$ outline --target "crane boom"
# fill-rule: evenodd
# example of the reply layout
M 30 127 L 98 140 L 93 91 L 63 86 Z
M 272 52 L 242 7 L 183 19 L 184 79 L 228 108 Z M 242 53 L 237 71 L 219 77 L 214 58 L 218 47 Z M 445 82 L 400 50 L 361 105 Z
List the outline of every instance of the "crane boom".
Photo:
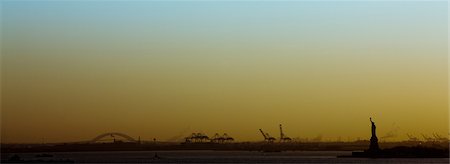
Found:
M 280 133 L 280 139 L 281 141 L 284 137 L 284 134 L 282 128 L 282 124 L 279 125 Z
M 263 129 L 259 129 L 259 130 L 263 136 L 265 140 L 267 140 L 267 136 L 265 134 L 262 130 Z

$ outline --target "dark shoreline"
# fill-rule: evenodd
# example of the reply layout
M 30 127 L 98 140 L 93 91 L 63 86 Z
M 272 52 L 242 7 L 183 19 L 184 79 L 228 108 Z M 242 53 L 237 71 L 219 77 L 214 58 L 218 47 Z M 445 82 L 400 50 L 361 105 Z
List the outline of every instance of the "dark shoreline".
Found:
M 1 153 L 28 153 L 51 152 L 77 152 L 100 151 L 159 151 L 182 150 L 206 150 L 229 151 L 259 151 L 268 152 L 291 151 L 361 151 L 366 150 L 369 144 L 369 141 L 360 141 L 358 142 L 302 142 L 280 143 L 250 142 L 224 143 L 225 144 L 209 143 L 140 143 L 142 144 L 134 143 L 119 142 L 117 143 L 96 143 L 92 144 L 86 143 L 81 143 L 43 144 L 1 144 Z M 384 143 L 380 143 L 380 147 L 384 149 L 390 149 L 396 147 L 413 147 L 417 146 L 431 148 L 440 149 L 448 151 L 449 146 L 448 142 L 386 142 Z
M 442 149 L 430 147 L 417 146 L 409 147 L 403 146 L 399 146 L 397 147 L 386 149 L 381 149 L 377 151 L 373 151 L 367 150 L 359 152 L 352 152 L 352 156 L 337 156 L 340 158 L 449 158 L 449 149 Z

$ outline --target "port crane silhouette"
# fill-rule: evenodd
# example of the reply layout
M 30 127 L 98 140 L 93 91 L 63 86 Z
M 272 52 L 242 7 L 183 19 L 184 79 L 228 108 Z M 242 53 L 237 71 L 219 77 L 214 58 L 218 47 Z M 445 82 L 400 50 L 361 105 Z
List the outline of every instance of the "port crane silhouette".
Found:
M 216 133 L 210 140 L 211 142 L 216 143 L 222 143 L 234 141 L 234 138 L 229 136 L 227 133 L 222 134 L 224 135 L 219 135 L 219 133 Z
M 263 136 L 265 141 L 270 142 L 274 142 L 276 139 L 275 138 L 270 136 L 268 133 L 264 133 L 262 129 L 259 129 L 259 130 Z
M 210 139 L 206 134 L 202 133 L 192 133 L 190 136 L 186 137 L 185 138 L 185 142 L 188 143 L 192 142 L 196 143 L 200 143 L 205 142 L 210 140 Z
M 279 125 L 280 133 L 280 142 L 288 142 L 292 140 L 290 137 L 288 137 L 283 133 L 282 124 Z

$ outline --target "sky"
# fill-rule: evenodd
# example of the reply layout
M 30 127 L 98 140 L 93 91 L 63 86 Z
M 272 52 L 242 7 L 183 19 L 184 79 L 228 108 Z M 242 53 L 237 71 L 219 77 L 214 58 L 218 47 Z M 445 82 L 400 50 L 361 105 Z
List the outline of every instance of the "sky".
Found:
M 397 1 L 370 2 L 342 1 L 168 1 L 94 1 L 1 1 L 1 143 L 26 143 L 84 141 L 106 132 L 121 132 L 143 140 L 174 141 L 195 132 L 202 132 L 211 136 L 217 133 L 226 133 L 240 141 L 259 141 L 263 139 L 258 130 L 260 128 L 278 138 L 278 124 L 283 124 L 285 134 L 292 138 L 312 138 L 322 135 L 326 140 L 370 139 L 370 116 L 376 122 L 379 140 L 404 140 L 407 133 L 420 137 L 422 133 L 430 136 L 433 132 L 445 137 L 449 136 L 448 87 L 448 1 Z

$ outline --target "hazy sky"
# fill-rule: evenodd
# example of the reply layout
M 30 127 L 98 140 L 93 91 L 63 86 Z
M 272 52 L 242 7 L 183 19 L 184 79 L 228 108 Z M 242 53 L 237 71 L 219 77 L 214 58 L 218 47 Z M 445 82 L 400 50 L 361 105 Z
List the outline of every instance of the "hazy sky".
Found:
M 313 2 L 279 2 L 257 1 L 209 2 L 205 1 L 171 2 L 154 1 L 140 2 L 73 1 L 69 2 L 41 1 L 1 1 L 1 8 L 1 101 L 1 142 L 54 142 L 87 140 L 105 132 L 122 132 L 136 138 L 165 140 L 195 132 L 203 132 L 211 135 L 225 132 L 241 141 L 263 140 L 257 129 L 261 128 L 278 138 L 278 124 L 282 123 L 289 137 L 311 138 L 320 135 L 330 139 L 339 137 L 368 139 L 370 135 L 370 116 L 375 117 L 379 138 L 389 134 L 396 137 L 388 139 L 406 139 L 406 132 L 415 135 L 437 133 L 448 136 L 448 39 L 448 6 L 446 1 L 434 2 L 333 2 L 329 1 Z

